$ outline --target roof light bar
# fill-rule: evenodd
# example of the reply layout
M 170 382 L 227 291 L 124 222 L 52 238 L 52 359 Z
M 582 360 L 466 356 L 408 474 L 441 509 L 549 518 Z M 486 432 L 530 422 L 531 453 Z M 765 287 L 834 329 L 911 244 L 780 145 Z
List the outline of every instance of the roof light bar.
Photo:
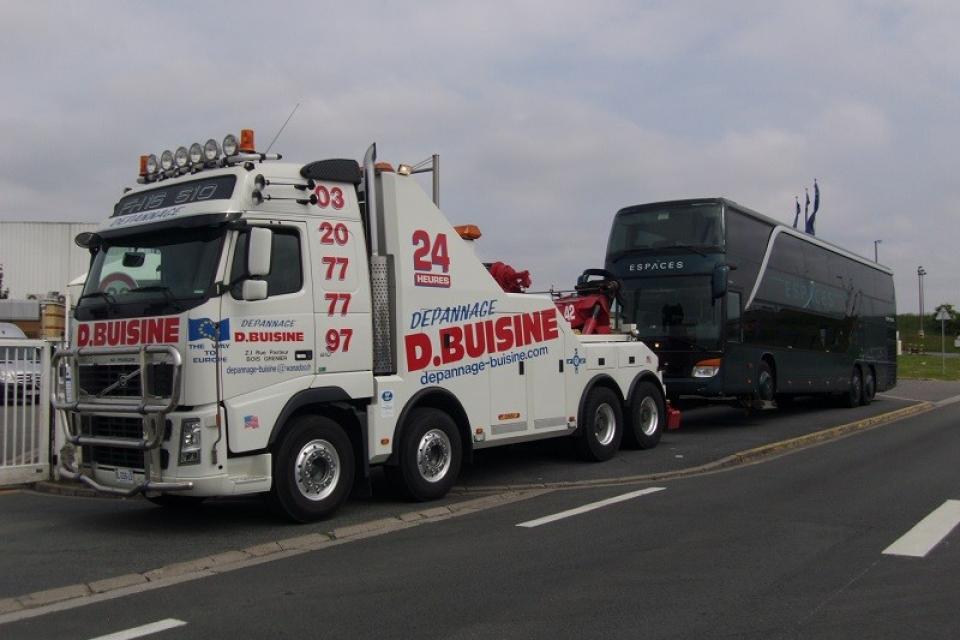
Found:
M 224 155 L 228 157 L 236 155 L 238 150 L 238 139 L 232 134 L 228 134 L 223 140 L 222 147 Z
M 203 148 L 204 156 L 207 162 L 214 162 L 219 159 L 221 151 L 220 150 L 220 146 L 216 140 L 211 138 L 206 141 Z
M 198 143 L 193 143 L 189 149 L 189 160 L 191 165 L 196 165 L 200 164 L 203 159 L 203 147 Z
M 175 153 L 174 160 L 176 165 L 180 170 L 186 167 L 188 163 L 188 151 L 186 147 L 180 145 Z

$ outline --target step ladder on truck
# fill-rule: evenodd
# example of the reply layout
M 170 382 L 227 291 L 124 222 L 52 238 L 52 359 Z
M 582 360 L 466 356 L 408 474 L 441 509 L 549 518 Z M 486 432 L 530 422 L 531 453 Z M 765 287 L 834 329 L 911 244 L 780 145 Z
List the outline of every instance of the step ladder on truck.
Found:
M 140 493 L 159 504 L 183 504 L 214 496 L 266 493 L 277 508 L 297 522 L 330 515 L 378 465 L 415 500 L 437 499 L 449 492 L 465 459 L 478 449 L 543 438 L 572 436 L 582 458 L 599 461 L 612 457 L 623 441 L 635 447 L 654 447 L 669 419 L 656 355 L 629 334 L 577 335 L 549 296 L 505 292 L 474 253 L 475 226 L 453 227 L 403 164 L 398 171 L 377 161 L 373 144 L 362 161 L 335 159 L 295 164 L 256 151 L 252 130 L 241 135 L 143 158 L 137 186 L 126 191 L 99 230 L 76 239 L 92 253 L 90 271 L 71 324 L 73 348 L 56 353 L 55 407 L 64 413 L 67 444 L 59 453 L 60 474 L 104 492 L 128 496 Z

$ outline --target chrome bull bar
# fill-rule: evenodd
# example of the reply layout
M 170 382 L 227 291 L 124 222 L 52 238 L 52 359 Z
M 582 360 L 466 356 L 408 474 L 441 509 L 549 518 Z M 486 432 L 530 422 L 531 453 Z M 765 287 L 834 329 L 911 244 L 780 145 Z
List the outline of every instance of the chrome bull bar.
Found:
M 74 446 L 98 446 L 124 448 L 144 451 L 143 481 L 130 487 L 117 487 L 105 485 L 85 474 L 78 467 L 74 456 L 65 451 L 59 456 L 58 470 L 62 477 L 80 481 L 99 492 L 123 496 L 130 496 L 149 491 L 181 491 L 193 488 L 193 481 L 165 482 L 161 480 L 159 452 L 164 436 L 164 417 L 178 406 L 182 371 L 182 356 L 175 347 L 167 345 L 144 345 L 135 347 L 83 347 L 59 350 L 53 356 L 52 367 L 55 374 L 52 404 L 56 410 L 63 412 L 65 439 Z M 133 355 L 138 357 L 138 368 L 121 381 L 125 385 L 127 380 L 136 376 L 139 380 L 139 396 L 105 397 L 117 384 L 111 385 L 96 395 L 87 394 L 80 386 L 80 375 L 81 360 L 89 358 Z M 80 417 L 99 414 L 131 414 L 141 416 L 142 429 L 141 438 L 83 435 Z M 151 395 L 148 384 L 150 364 L 169 364 L 172 368 L 170 395 L 164 397 Z

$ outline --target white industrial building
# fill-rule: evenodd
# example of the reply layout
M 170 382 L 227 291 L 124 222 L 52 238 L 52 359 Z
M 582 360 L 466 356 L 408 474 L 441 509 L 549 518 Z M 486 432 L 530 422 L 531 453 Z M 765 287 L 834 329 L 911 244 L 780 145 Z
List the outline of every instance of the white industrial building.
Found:
M 28 222 L 0 221 L 0 265 L 3 269 L 3 288 L 8 289 L 10 299 L 23 299 L 33 296 L 43 298 L 48 292 L 57 291 L 63 293 L 67 292 L 67 284 L 87 271 L 90 255 L 88 251 L 75 245 L 74 238 L 78 233 L 95 230 L 99 224 L 93 223 L 59 222 Z

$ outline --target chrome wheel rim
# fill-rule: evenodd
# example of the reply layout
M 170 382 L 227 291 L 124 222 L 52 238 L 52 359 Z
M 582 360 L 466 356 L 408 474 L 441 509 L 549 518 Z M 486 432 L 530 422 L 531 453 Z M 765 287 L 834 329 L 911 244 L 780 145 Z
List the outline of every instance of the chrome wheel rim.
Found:
M 417 449 L 417 468 L 422 478 L 427 482 L 434 483 L 443 479 L 449 471 L 452 461 L 452 448 L 450 440 L 446 433 L 439 429 L 430 429 L 420 439 Z
M 642 433 L 647 436 L 651 436 L 655 434 L 659 425 L 659 411 L 656 402 L 653 397 L 645 396 L 640 404 L 640 411 L 639 420 Z
M 598 406 L 595 413 L 594 422 L 594 432 L 597 440 L 600 445 L 605 446 L 609 445 L 613 440 L 616 432 L 616 417 L 613 409 L 609 404 L 603 403 Z
M 338 485 L 341 473 L 341 467 L 339 455 L 336 449 L 328 440 L 316 439 L 308 442 L 302 447 L 297 457 L 294 473 L 297 487 L 302 496 L 311 501 L 320 501 L 330 496 Z

